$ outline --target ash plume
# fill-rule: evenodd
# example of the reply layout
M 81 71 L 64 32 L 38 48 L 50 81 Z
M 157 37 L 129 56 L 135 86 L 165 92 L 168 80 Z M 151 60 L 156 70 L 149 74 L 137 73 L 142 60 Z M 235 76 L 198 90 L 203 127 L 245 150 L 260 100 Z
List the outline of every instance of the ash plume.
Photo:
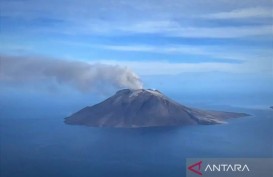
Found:
M 81 91 L 86 92 L 93 91 L 97 91 L 109 88 L 119 89 L 124 88 L 138 89 L 142 88 L 142 83 L 139 78 L 136 74 L 126 67 L 122 67 L 117 65 L 97 64 L 91 64 L 87 62 L 79 61 L 60 60 L 38 57 L 31 57 L 5 56 L 1 55 L 0 58 L 0 82 L 5 84 L 12 85 L 30 85 L 38 83 L 53 83 L 63 85 L 67 85 L 75 88 Z

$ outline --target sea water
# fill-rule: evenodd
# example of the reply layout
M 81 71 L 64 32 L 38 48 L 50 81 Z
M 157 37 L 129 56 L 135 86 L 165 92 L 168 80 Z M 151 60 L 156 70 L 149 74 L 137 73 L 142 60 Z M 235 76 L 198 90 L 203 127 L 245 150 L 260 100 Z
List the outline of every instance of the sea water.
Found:
M 272 130 L 273 120 L 273 110 L 268 108 L 260 109 L 243 109 L 235 108 L 228 111 L 245 112 L 252 116 L 242 118 L 230 119 L 227 124 L 156 128 L 126 129 L 104 128 L 97 128 L 82 126 L 77 126 L 67 125 L 63 123 L 63 117 L 56 111 L 50 115 L 40 116 L 26 116 L 24 112 L 17 113 L 17 117 L 9 117 L 1 113 L 0 126 L 0 148 L 1 162 L 0 167 L 1 177 L 181 177 L 185 176 L 186 166 L 185 168 L 186 158 L 197 157 L 197 158 L 214 157 L 273 157 L 273 134 Z

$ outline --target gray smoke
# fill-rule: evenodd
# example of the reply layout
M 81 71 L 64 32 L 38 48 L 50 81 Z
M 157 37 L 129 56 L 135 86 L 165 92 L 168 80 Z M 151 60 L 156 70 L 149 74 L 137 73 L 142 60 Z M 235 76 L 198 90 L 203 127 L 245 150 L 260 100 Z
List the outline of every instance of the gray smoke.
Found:
M 0 56 L 0 82 L 7 84 L 24 85 L 38 83 L 52 83 L 65 84 L 73 87 L 85 92 L 90 91 L 96 91 L 101 89 L 112 88 L 118 89 L 125 88 L 137 89 L 142 88 L 142 83 L 137 75 L 126 67 L 122 67 L 117 65 L 95 64 L 92 64 L 85 62 L 62 60 L 51 59 L 38 57 L 24 57 L 4 56 Z

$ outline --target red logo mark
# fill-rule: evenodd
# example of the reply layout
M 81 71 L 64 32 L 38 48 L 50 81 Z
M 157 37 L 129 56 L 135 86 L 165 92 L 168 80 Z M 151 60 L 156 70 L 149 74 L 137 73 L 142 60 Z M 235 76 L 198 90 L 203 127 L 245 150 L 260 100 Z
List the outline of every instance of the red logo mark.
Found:
M 188 171 L 189 170 L 197 174 L 202 176 L 201 169 L 201 167 L 202 161 L 200 161 L 188 167 Z M 197 165 L 197 169 L 195 168 Z

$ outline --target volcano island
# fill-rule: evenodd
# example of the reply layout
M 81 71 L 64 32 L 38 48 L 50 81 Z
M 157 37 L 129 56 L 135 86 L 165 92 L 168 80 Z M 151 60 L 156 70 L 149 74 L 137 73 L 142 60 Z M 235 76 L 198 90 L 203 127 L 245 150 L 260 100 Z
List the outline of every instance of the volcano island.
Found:
M 92 106 L 88 106 L 64 119 L 66 124 L 91 126 L 94 127 L 105 127 L 128 128 L 154 127 L 159 126 L 172 126 L 195 125 L 201 124 L 206 125 L 225 123 L 226 119 L 248 116 L 248 114 L 242 113 L 215 111 L 208 111 L 184 106 L 169 98 L 157 90 L 147 89 L 124 89 L 116 92 L 116 94 L 102 102 Z

